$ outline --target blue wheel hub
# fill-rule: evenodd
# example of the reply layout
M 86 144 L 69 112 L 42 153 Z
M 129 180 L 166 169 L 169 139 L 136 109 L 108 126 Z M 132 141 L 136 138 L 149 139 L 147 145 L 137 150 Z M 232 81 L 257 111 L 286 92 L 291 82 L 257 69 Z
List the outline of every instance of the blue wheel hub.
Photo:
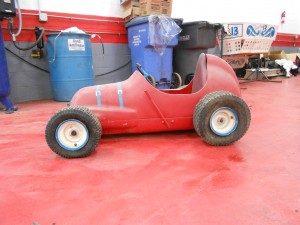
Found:
M 221 107 L 214 111 L 211 116 L 210 121 L 210 127 L 211 129 L 216 135 L 224 137 L 229 135 L 235 131 L 237 127 L 238 123 L 238 117 L 236 111 L 231 108 L 227 107 Z
M 89 137 L 89 133 L 87 128 L 85 124 L 78 120 L 74 119 L 68 119 L 59 124 L 57 128 L 55 133 L 56 139 L 59 145 L 66 150 L 73 151 L 79 150 L 83 148 L 86 144 L 88 141 Z

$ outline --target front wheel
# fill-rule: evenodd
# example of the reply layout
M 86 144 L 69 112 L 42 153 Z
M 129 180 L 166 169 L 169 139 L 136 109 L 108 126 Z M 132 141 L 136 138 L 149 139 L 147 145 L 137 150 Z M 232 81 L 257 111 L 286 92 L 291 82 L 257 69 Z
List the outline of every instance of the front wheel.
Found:
M 248 129 L 251 120 L 251 116 L 249 108 L 245 101 L 237 96 L 229 92 L 225 91 L 218 91 L 209 94 L 205 96 L 200 100 L 195 109 L 193 119 L 194 127 L 197 133 L 206 143 L 217 146 L 228 145 L 238 140 L 245 134 Z
M 97 118 L 88 108 L 77 106 L 71 106 L 63 109 L 54 114 L 50 119 L 47 124 L 45 134 L 47 143 L 51 150 L 62 157 L 67 158 L 74 158 L 85 157 L 91 154 L 95 149 L 98 144 L 101 137 L 102 131 L 101 125 Z

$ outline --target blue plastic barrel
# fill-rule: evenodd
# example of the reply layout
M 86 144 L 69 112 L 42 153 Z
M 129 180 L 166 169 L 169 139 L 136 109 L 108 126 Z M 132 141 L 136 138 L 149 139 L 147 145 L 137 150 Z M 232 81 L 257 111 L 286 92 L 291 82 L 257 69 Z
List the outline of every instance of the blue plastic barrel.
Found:
M 1 22 L 0 25 L 0 102 L 2 103 L 6 110 L 10 110 L 14 111 L 18 109 L 13 105 L 11 101 L 8 97 L 11 91 L 11 89 L 9 79 L 8 69 L 5 51 L 4 42 L 2 33 Z
M 62 33 L 48 34 L 47 36 L 48 40 L 47 44 L 48 56 L 50 71 L 50 77 L 54 100 L 59 101 L 70 101 L 74 94 L 80 89 L 84 87 L 94 85 L 94 76 L 92 58 L 92 52 L 91 48 L 90 35 L 78 33 L 72 33 L 60 32 Z
M 139 63 L 147 73 L 154 76 L 155 80 L 158 84 L 156 87 L 160 89 L 170 88 L 170 83 L 172 75 L 173 68 L 172 67 L 173 49 L 178 43 L 178 36 L 175 36 L 167 45 L 163 55 L 159 54 L 154 48 L 153 43 L 150 42 L 149 35 L 149 28 L 148 15 L 143 17 L 136 17 L 126 24 L 126 28 L 128 29 L 128 42 L 131 52 L 132 72 L 136 71 L 136 63 Z M 183 20 L 178 19 L 173 20 L 180 26 Z

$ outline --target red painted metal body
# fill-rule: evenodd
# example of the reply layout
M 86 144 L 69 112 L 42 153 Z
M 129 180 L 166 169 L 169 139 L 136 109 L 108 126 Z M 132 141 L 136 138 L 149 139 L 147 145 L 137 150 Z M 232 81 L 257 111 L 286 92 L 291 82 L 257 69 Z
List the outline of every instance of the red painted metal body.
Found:
M 132 74 L 130 78 L 122 82 L 88 87 L 83 88 L 78 91 L 71 100 L 70 105 L 77 105 L 89 107 L 100 121 L 103 130 L 103 134 L 130 133 L 142 133 L 193 129 L 193 114 L 196 105 L 203 96 L 211 92 L 221 90 L 228 91 L 240 97 L 240 90 L 239 83 L 233 70 L 225 61 L 216 56 L 202 54 L 199 58 L 196 68 L 194 77 L 191 83 L 182 89 L 171 90 L 158 90 L 148 83 L 141 73 L 137 71 Z

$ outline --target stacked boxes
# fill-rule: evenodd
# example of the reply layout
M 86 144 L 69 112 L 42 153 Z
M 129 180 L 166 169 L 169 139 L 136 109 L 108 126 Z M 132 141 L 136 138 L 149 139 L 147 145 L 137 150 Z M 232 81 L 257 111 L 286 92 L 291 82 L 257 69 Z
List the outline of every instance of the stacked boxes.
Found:
M 161 12 L 160 12 L 161 14 L 171 16 L 172 8 L 172 0 L 161 0 Z
M 140 15 L 140 0 L 119 0 L 121 1 L 121 5 L 124 7 L 124 11 L 123 18 L 127 21 L 131 19 Z
M 140 16 L 151 15 L 157 15 L 162 13 L 160 13 L 161 5 L 161 0 L 140 0 Z
M 128 21 L 135 17 L 139 16 L 154 15 L 162 15 L 171 16 L 172 8 L 172 0 L 120 0 L 120 3 L 124 8 L 125 9 L 123 17 L 124 17 L 125 21 Z

